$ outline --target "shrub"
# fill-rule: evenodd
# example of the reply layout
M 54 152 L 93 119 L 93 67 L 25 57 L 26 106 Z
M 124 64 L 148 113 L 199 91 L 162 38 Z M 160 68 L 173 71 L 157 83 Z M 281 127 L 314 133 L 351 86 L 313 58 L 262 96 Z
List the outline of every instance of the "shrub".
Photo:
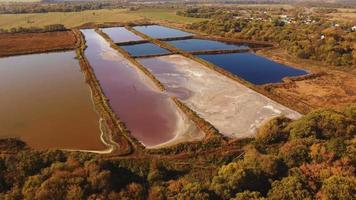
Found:
M 290 141 L 284 144 L 280 149 L 279 155 L 283 160 L 289 168 L 297 166 L 299 166 L 304 163 L 310 161 L 309 154 L 309 149 L 307 145 L 301 140 L 293 140 L 295 141 Z
M 260 127 L 257 133 L 256 138 L 257 142 L 259 142 L 265 144 L 270 144 L 282 141 L 287 139 L 288 138 L 288 134 L 289 133 L 284 130 L 286 126 L 290 123 L 291 120 L 285 117 L 276 117 L 266 123 Z
M 354 177 L 353 177 L 332 176 L 326 180 L 325 181 L 322 186 L 321 193 L 321 199 L 324 200 L 351 200 L 356 199 L 356 178 Z
M 245 192 L 237 193 L 236 197 L 231 200 L 260 200 L 264 199 L 260 193 L 259 192 L 243 191 Z
M 344 112 L 346 116 L 352 118 L 350 119 L 356 120 L 356 104 L 351 104 L 347 106 L 347 107 L 343 109 L 343 114 Z
M 289 128 L 290 132 L 290 138 L 293 139 L 311 137 L 319 139 L 326 139 L 338 137 L 343 137 L 348 138 L 355 133 L 356 129 L 351 121 L 343 115 L 334 111 L 328 110 L 319 110 L 306 115 L 302 118 L 290 124 Z
M 279 181 L 274 181 L 272 184 L 272 188 L 268 194 L 268 199 L 273 200 L 309 200 L 313 199 L 311 194 L 306 187 L 306 183 L 301 177 L 295 176 L 289 176 Z
M 236 193 L 241 192 L 245 190 L 249 190 L 265 192 L 268 188 L 269 183 L 266 177 L 262 171 L 255 168 L 244 167 L 239 163 L 234 162 L 227 165 L 221 167 L 218 172 L 218 175 L 213 178 L 210 188 L 219 196 L 224 199 L 228 199 L 233 197 Z

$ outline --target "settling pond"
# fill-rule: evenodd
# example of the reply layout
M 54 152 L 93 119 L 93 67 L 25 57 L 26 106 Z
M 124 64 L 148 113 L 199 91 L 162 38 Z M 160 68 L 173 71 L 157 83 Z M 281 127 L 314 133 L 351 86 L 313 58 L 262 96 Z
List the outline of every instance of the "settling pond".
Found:
M 133 41 L 139 41 L 143 40 L 143 39 L 125 28 L 126 27 L 113 27 L 111 28 L 103 28 L 102 31 L 108 35 L 113 41 L 115 43 L 119 43 Z
M 181 37 L 191 36 L 194 34 L 189 33 L 176 29 L 166 27 L 157 25 L 151 25 L 147 26 L 135 26 L 134 29 L 149 36 L 153 38 L 160 39 L 168 38 Z
M 216 65 L 240 77 L 245 80 L 257 85 L 271 83 L 276 83 L 281 82 L 284 77 L 298 76 L 307 74 L 307 72 L 303 70 L 291 67 L 281 64 L 275 62 L 265 58 L 257 55 L 253 53 L 230 53 L 232 54 L 199 55 L 197 56 Z
M 94 71 L 96 77 L 99 81 L 105 95 L 109 100 L 112 109 L 117 115 L 127 126 L 133 136 L 146 146 L 151 147 L 164 144 L 173 140 L 177 141 L 176 139 L 186 134 L 193 134 L 194 136 L 201 137 L 198 133 L 196 127 L 175 105 L 168 95 L 158 90 L 151 80 L 124 57 L 115 50 L 111 48 L 109 43 L 92 29 L 90 30 L 81 30 L 85 37 L 88 46 L 85 51 L 85 55 Z
M 199 39 L 186 39 L 184 40 L 177 40 L 167 42 L 174 46 L 185 51 L 191 52 L 198 51 L 218 50 L 232 50 L 249 49 L 249 47 L 245 45 L 241 45 L 231 44 L 223 42 L 211 40 Z
M 13 137 L 18 137 L 34 148 L 41 149 L 53 148 L 83 150 L 105 150 L 106 148 L 100 140 L 99 117 L 94 110 L 89 87 L 85 82 L 84 75 L 81 73 L 78 61 L 74 59 L 76 55 L 74 51 L 57 53 L 17 56 L 0 59 L 0 78 L 1 82 L 0 87 L 0 138 Z
M 154 44 L 150 43 L 142 43 L 144 44 L 127 45 L 119 46 L 122 48 L 126 51 L 132 56 L 141 56 L 154 55 L 167 54 L 171 52 L 158 46 Z

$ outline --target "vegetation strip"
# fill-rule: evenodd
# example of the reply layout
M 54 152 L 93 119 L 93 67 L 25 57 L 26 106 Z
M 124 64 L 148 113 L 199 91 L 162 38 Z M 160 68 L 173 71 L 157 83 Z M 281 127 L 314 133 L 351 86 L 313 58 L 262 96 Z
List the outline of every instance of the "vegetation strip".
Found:
M 141 40 L 137 41 L 131 41 L 125 42 L 115 43 L 116 45 L 123 46 L 133 45 L 137 44 L 141 44 L 148 43 L 148 41 L 146 40 Z
M 158 39 L 161 41 L 171 41 L 180 40 L 184 40 L 193 39 L 194 37 L 194 35 L 190 35 L 192 36 L 177 37 L 163 38 Z
M 191 120 L 197 124 L 197 126 L 207 134 L 204 139 L 208 140 L 215 137 L 215 138 L 219 138 L 223 139 L 224 138 L 222 134 L 211 124 L 204 119 L 202 118 L 195 112 L 186 105 L 180 101 L 175 97 L 172 97 L 173 100 L 176 104 Z
M 74 30 L 77 37 L 81 42 L 80 48 L 77 49 L 77 53 L 80 64 L 84 74 L 85 74 L 86 80 L 90 87 L 93 95 L 92 96 L 94 100 L 95 107 L 102 118 L 105 122 L 106 126 L 106 133 L 104 139 L 111 138 L 113 139 L 105 142 L 108 143 L 115 149 L 110 153 L 120 155 L 126 155 L 132 153 L 136 150 L 140 149 L 140 146 L 128 136 L 129 134 L 127 129 L 124 123 L 120 122 L 118 118 L 115 114 L 110 108 L 108 100 L 104 95 L 99 82 L 95 77 L 94 72 L 85 56 L 84 52 L 86 48 L 85 40 L 79 30 Z M 109 130 L 113 132 L 109 133 L 108 134 Z M 111 136 L 107 135 L 111 133 Z
M 250 49 L 235 49 L 231 50 L 210 50 L 198 51 L 188 52 L 193 55 L 206 54 L 223 54 L 236 53 L 240 53 L 249 52 L 252 50 Z

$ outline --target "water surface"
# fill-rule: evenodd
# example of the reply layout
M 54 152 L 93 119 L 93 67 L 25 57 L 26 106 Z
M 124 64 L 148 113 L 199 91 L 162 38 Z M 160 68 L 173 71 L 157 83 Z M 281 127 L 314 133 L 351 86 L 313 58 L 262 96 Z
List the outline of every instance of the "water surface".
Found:
M 102 88 L 106 96 L 109 100 L 113 110 L 126 125 L 133 135 L 146 146 L 154 146 L 168 141 L 174 138 L 176 134 L 176 130 L 180 119 L 176 109 L 169 97 L 156 89 L 151 80 L 146 75 L 142 73 L 134 66 L 115 50 L 110 47 L 110 44 L 93 30 L 82 30 L 88 45 L 85 54 L 91 66 L 94 70 L 96 77 L 99 81 Z
M 307 74 L 307 72 L 303 70 L 291 67 L 281 64 L 275 62 L 265 58 L 252 53 L 234 53 L 230 54 L 203 55 L 197 56 L 212 63 L 252 83 L 257 85 L 269 83 L 274 83 L 281 82 L 284 77 L 298 76 Z
M 94 110 L 89 87 L 85 82 L 84 75 L 81 73 L 79 63 L 73 58 L 76 56 L 74 52 L 62 52 L 56 53 L 29 55 L 10 57 L 0 59 L 0 137 L 17 137 L 23 140 L 33 147 L 41 149 L 48 148 L 74 149 L 87 150 L 104 150 L 105 146 L 100 141 L 99 118 Z
M 101 30 L 105 33 L 112 39 L 114 43 L 118 43 L 134 41 L 138 41 L 143 40 L 143 39 L 125 28 L 126 27 L 112 27 L 110 28 L 104 28 Z
M 133 56 L 137 56 L 154 55 L 165 54 L 169 53 L 169 51 L 154 44 L 150 43 L 142 43 L 144 44 L 127 45 L 119 46 L 122 48 L 126 51 L 131 55 Z
M 211 40 L 197 39 L 186 39 L 184 40 L 179 40 L 171 41 L 167 42 L 169 43 L 176 47 L 185 51 L 190 51 L 188 52 L 197 51 L 217 50 L 232 50 L 245 49 L 249 49 L 249 47 L 245 45 L 241 45 L 231 44 L 223 42 Z
M 138 26 L 134 27 L 134 29 L 151 37 L 156 38 L 162 39 L 164 38 L 183 37 L 189 36 L 193 35 L 193 34 L 176 29 L 166 27 L 157 25 L 151 25 L 149 26 Z

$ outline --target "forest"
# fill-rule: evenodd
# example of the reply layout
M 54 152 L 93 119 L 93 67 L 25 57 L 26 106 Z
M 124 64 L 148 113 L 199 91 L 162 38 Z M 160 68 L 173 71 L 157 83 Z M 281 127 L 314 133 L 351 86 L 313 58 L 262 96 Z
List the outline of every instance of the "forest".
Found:
M 186 152 L 192 157 L 179 159 L 180 154 L 162 154 L 149 153 L 142 155 L 123 157 L 110 157 L 87 153 L 61 151 L 57 150 L 37 151 L 31 149 L 24 143 L 16 139 L 0 139 L 0 199 L 98 199 L 213 199 L 256 200 L 271 199 L 286 200 L 315 199 L 332 200 L 337 199 L 350 200 L 355 199 L 356 190 L 355 165 L 356 104 L 352 104 L 340 110 L 332 110 L 326 109 L 314 111 L 295 121 L 282 117 L 277 117 L 266 123 L 260 128 L 255 139 L 250 139 L 245 142 L 235 143 L 236 148 L 240 148 L 244 153 L 234 157 L 228 156 L 226 152 L 214 155 L 214 147 L 209 147 L 210 153 L 196 151 Z
M 318 15 L 306 14 L 300 11 L 291 12 L 293 16 L 285 16 L 281 17 L 278 15 L 269 16 L 266 11 L 259 11 L 260 14 L 256 14 L 257 11 L 252 11 L 251 17 L 245 17 L 238 11 L 222 10 L 217 7 L 215 13 L 209 8 L 193 9 L 192 8 L 176 13 L 179 15 L 208 18 L 208 20 L 187 25 L 188 29 L 200 31 L 206 33 L 231 38 L 264 41 L 272 42 L 287 50 L 289 54 L 291 54 L 300 58 L 320 61 L 329 65 L 349 67 L 350 66 L 356 66 L 356 49 L 354 44 L 356 44 L 356 31 L 352 30 L 352 24 L 344 22 L 334 22 Z M 279 13 L 284 13 L 284 10 Z

